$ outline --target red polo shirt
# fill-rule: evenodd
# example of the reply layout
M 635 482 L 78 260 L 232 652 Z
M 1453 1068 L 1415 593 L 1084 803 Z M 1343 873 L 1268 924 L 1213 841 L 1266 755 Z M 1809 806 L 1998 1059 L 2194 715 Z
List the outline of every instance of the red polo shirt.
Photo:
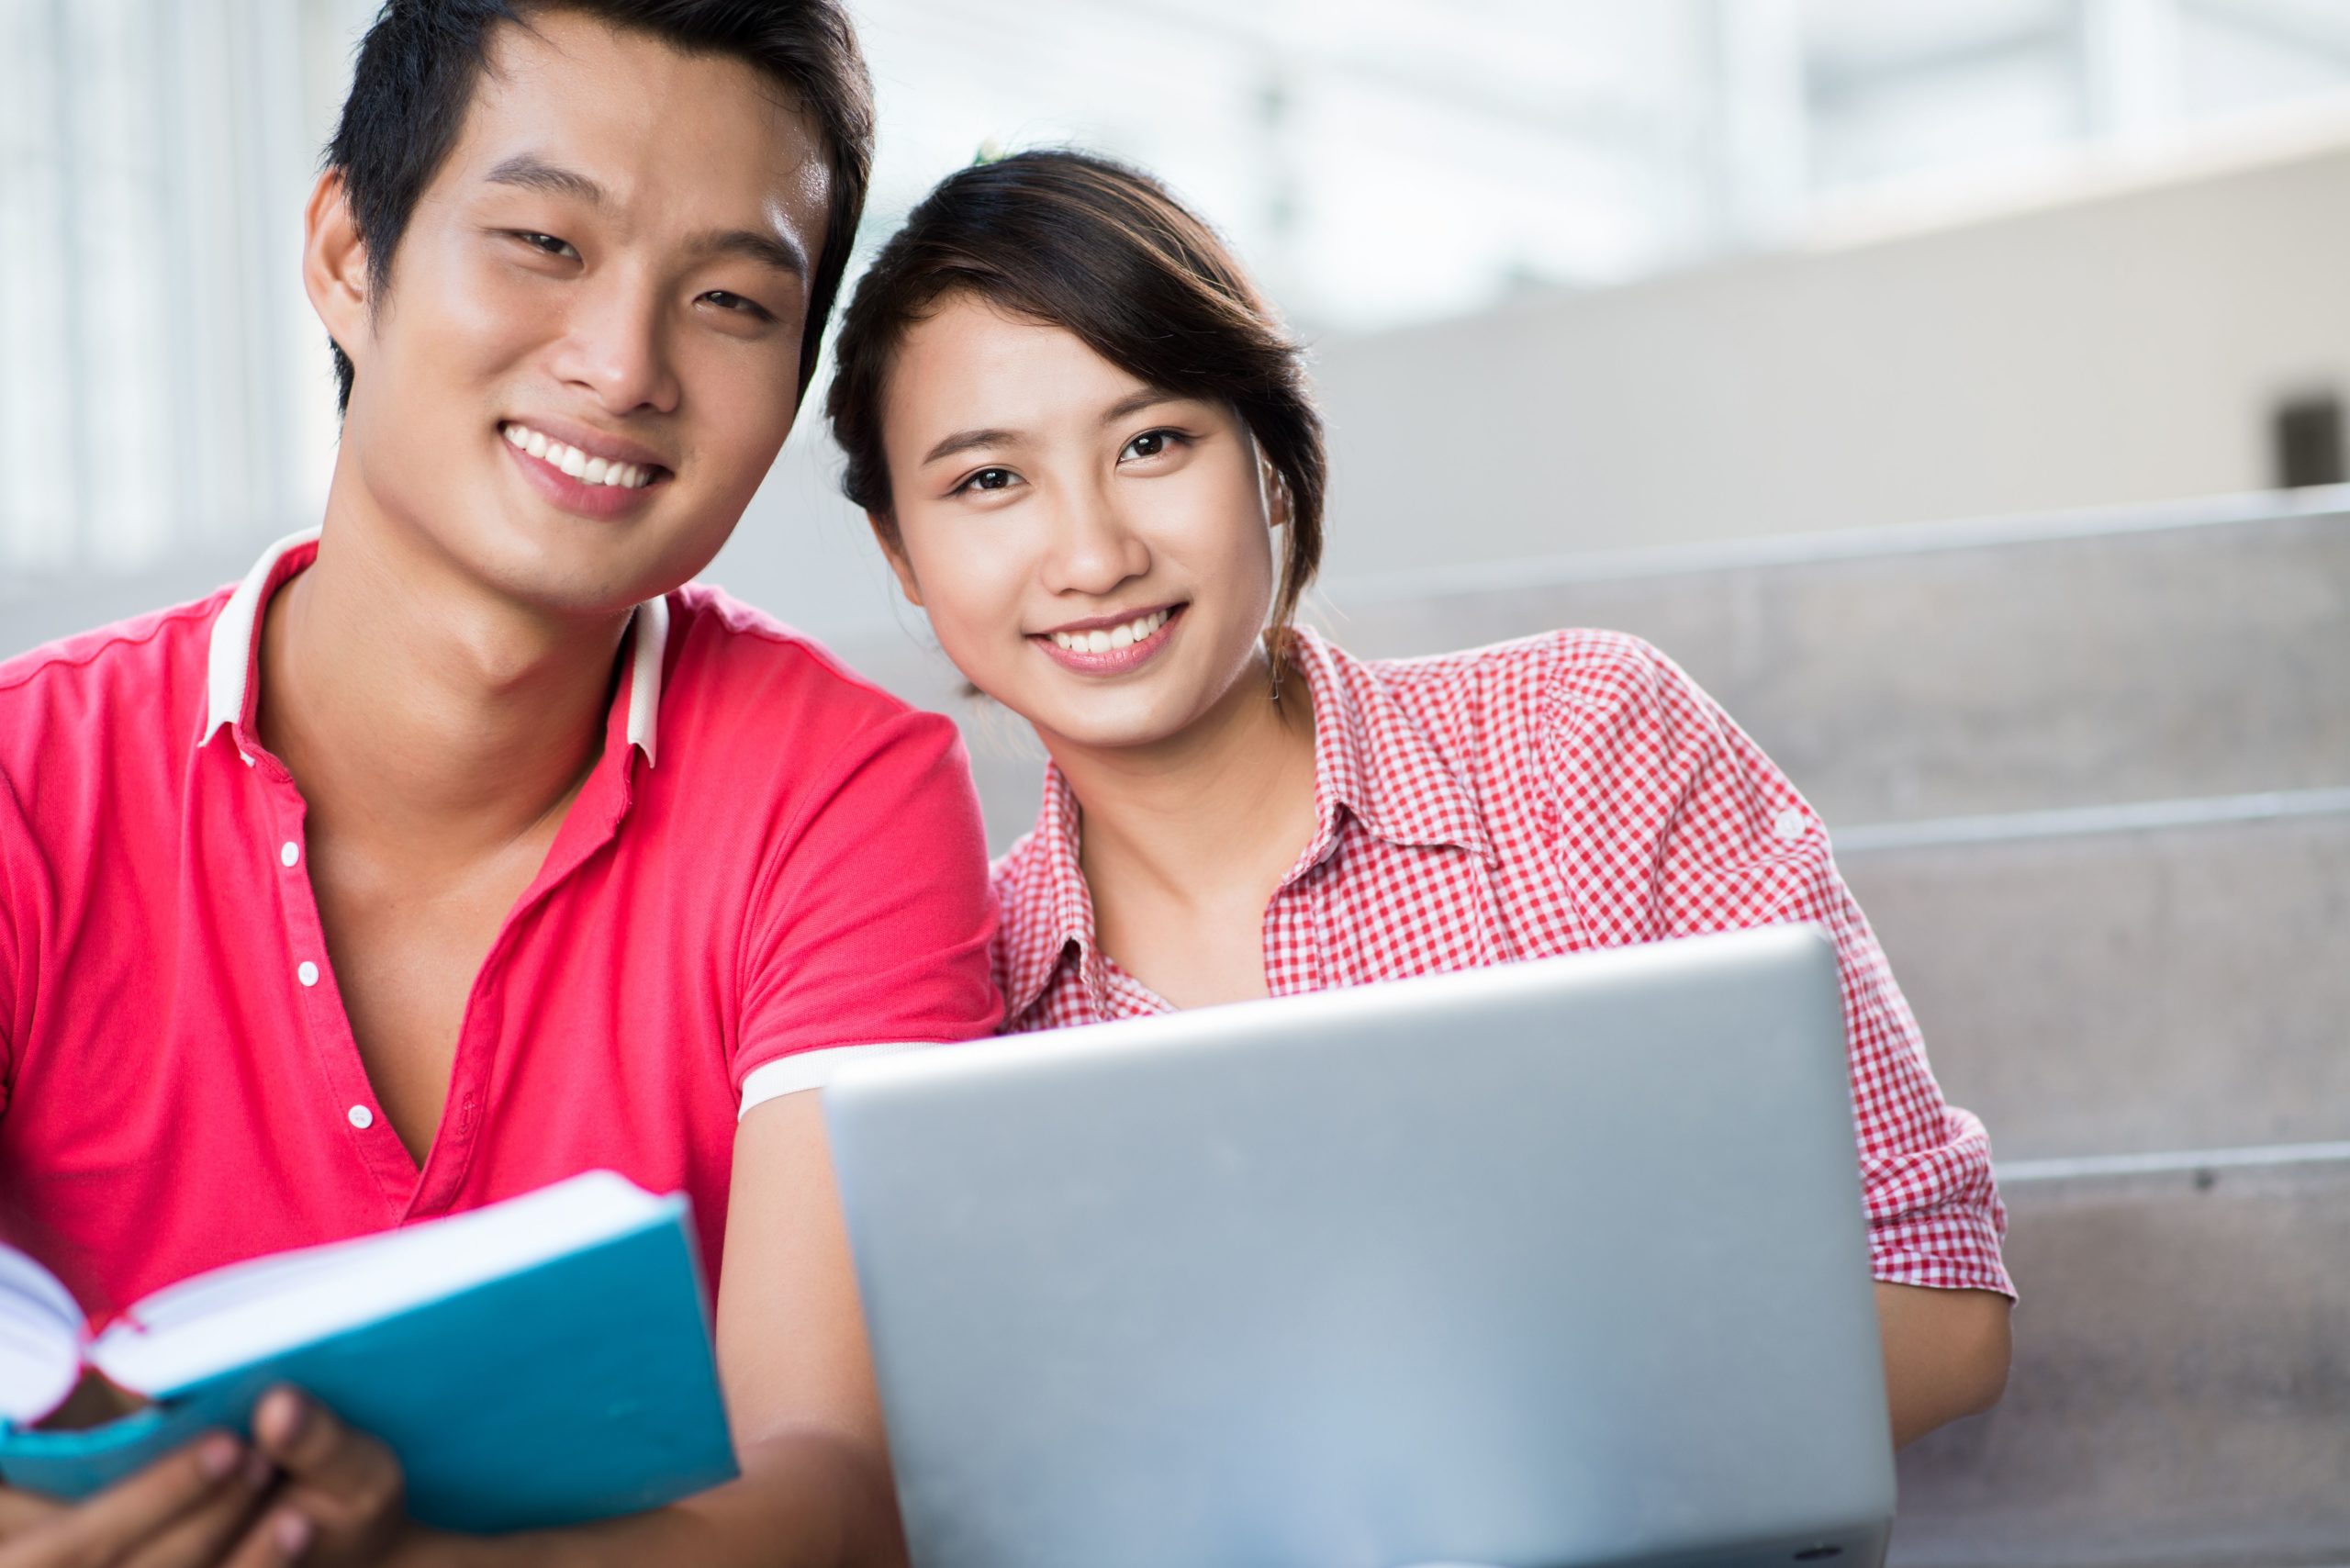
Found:
M 992 922 L 977 804 L 954 727 L 863 682 L 807 640 L 714 590 L 693 585 L 639 607 L 624 647 L 603 750 L 536 877 L 498 934 L 466 1002 L 442 1128 L 420 1171 L 384 1115 L 362 1067 L 308 875 L 301 789 L 254 734 L 261 611 L 271 592 L 316 557 L 315 532 L 274 545 L 235 590 L 62 642 L 0 665 L 0 1236 L 47 1263 L 98 1317 L 207 1267 L 473 1207 L 598 1166 L 692 1198 L 710 1278 L 718 1275 L 738 1106 L 819 1081 L 844 1055 L 987 1035 L 1001 1014 L 987 963 Z

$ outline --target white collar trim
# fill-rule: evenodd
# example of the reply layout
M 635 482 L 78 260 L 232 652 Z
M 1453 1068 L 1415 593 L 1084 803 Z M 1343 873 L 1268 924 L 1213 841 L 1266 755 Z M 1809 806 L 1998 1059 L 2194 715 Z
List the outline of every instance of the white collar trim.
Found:
M 264 589 L 285 554 L 319 540 L 321 530 L 315 526 L 285 536 L 267 547 L 231 595 L 213 622 L 207 651 L 207 717 L 197 745 L 207 744 L 225 725 L 233 728 L 242 718 L 254 665 L 252 644 L 255 622 L 263 608 Z M 643 601 L 634 610 L 637 633 L 631 663 L 627 740 L 643 753 L 649 766 L 655 761 L 657 718 L 670 614 L 665 595 Z
M 669 626 L 669 610 L 666 596 L 656 596 L 640 603 L 634 610 L 636 633 L 632 658 L 627 740 L 643 753 L 647 766 L 655 766 L 664 658 Z

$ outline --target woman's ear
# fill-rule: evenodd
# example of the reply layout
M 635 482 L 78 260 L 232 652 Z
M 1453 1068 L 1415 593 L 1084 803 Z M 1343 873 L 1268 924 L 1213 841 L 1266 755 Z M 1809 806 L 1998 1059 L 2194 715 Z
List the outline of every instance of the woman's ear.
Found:
M 369 270 L 367 251 L 359 235 L 341 172 L 331 168 L 320 173 L 306 208 L 302 274 L 305 290 L 330 339 L 356 364 L 363 354 L 369 333 Z
M 1259 457 L 1270 526 L 1277 530 L 1288 523 L 1292 516 L 1292 500 L 1288 485 L 1280 468 L 1260 453 Z
M 866 517 L 878 543 L 898 581 L 904 598 L 916 608 L 924 608 L 916 577 L 904 551 L 893 521 L 885 514 L 867 512 Z

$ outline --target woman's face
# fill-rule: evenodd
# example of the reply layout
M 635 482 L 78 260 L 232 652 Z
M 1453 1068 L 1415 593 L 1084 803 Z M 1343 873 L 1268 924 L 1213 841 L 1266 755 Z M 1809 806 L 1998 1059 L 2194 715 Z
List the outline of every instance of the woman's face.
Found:
M 1274 592 L 1272 490 L 1250 432 L 1224 403 L 1170 396 L 1107 362 L 1067 330 L 1011 316 L 959 294 L 908 331 L 889 378 L 883 433 L 901 546 L 891 557 L 908 597 L 926 610 L 941 646 L 971 682 L 1054 738 L 1089 748 L 1150 745 L 1180 735 L 1259 666 L 1259 637 Z

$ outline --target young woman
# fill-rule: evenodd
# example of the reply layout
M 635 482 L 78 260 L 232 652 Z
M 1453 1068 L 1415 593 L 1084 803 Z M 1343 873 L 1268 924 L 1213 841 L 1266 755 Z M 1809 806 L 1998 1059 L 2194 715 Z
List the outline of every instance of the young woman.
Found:
M 1214 234 L 1149 177 L 1083 153 L 1029 152 L 955 174 L 917 207 L 865 275 L 844 321 L 827 411 L 848 460 L 844 482 L 946 652 L 977 688 L 1030 722 L 1051 756 L 1039 822 L 994 868 L 1002 920 L 994 961 L 1012 1030 L 1029 1030 L 1784 921 L 1821 922 L 1841 956 L 1861 1159 L 1897 1441 L 1991 1404 L 2005 1384 L 2009 1287 L 1998 1248 L 2004 1223 L 1980 1122 L 1942 1102 L 1909 1012 L 1813 814 L 1772 762 L 1662 654 L 1624 634 L 1576 630 L 1435 658 L 1364 662 L 1292 622 L 1320 554 L 1326 470 L 1321 431 L 1295 344 Z

